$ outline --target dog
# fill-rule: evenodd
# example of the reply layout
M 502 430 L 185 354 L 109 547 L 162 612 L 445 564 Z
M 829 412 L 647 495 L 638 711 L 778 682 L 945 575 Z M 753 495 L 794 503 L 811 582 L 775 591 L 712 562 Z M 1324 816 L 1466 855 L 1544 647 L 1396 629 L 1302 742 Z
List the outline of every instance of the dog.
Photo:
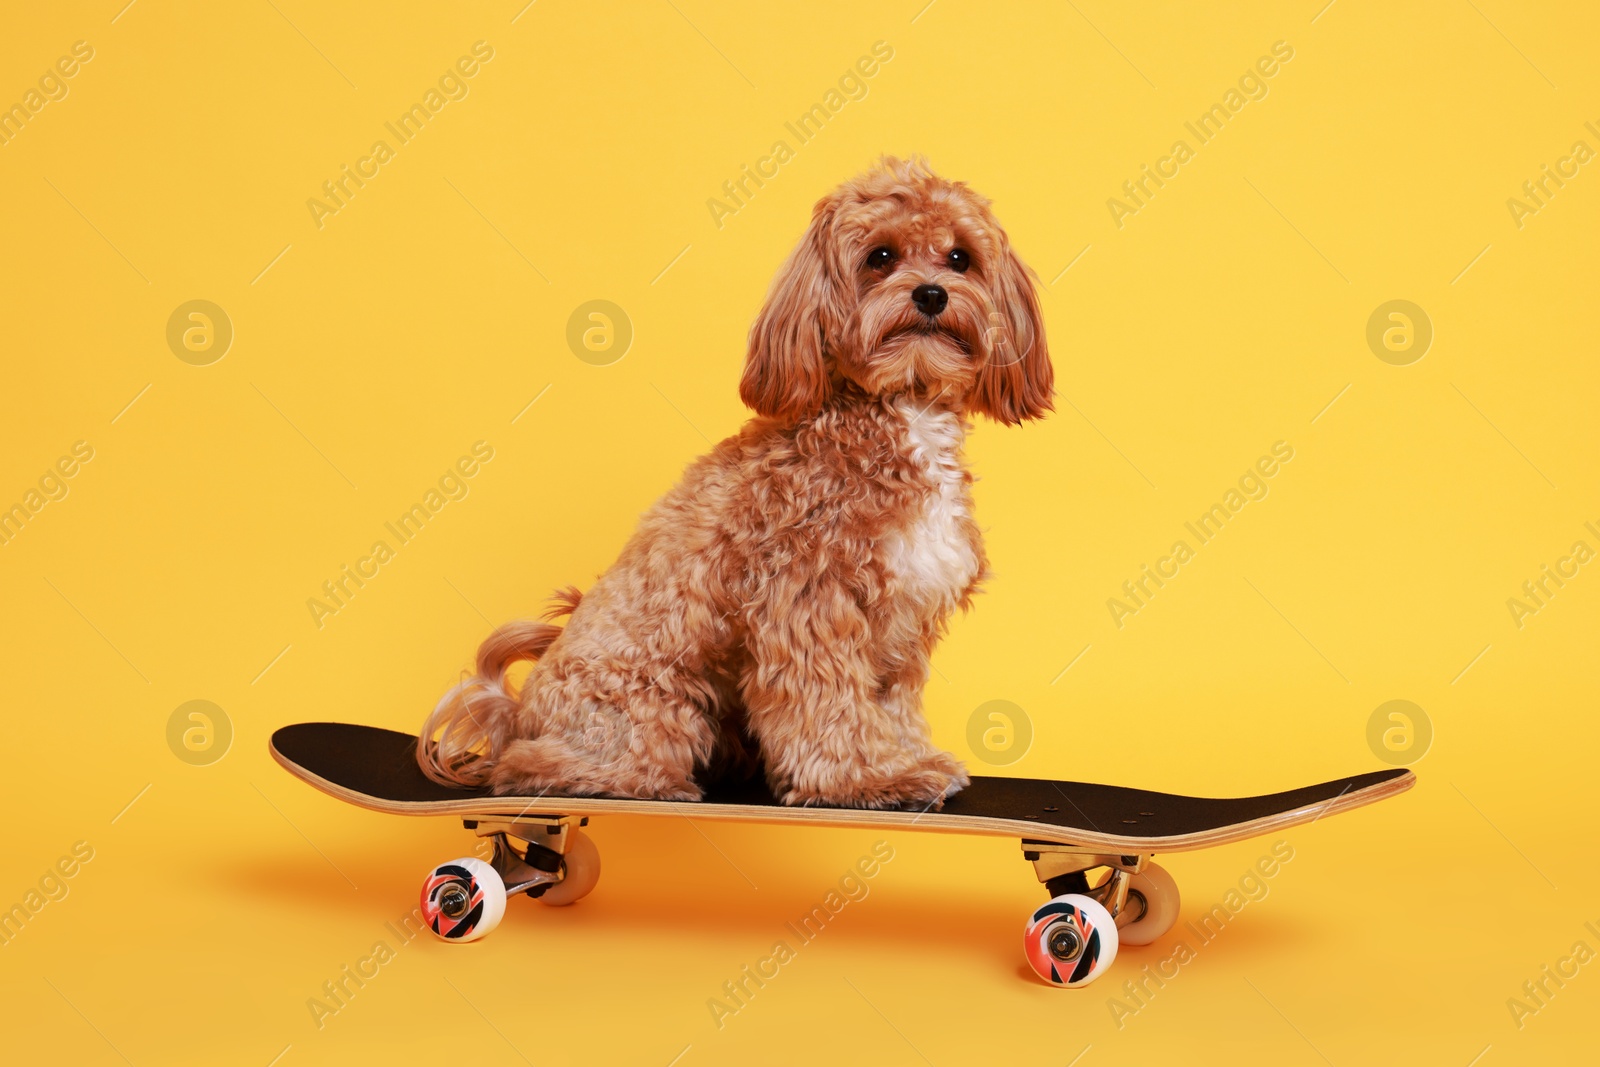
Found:
M 586 593 L 559 592 L 544 621 L 515 621 L 496 630 L 477 652 L 477 673 L 447 693 L 424 724 L 418 758 L 424 773 L 442 784 L 490 787 L 493 792 L 698 800 L 706 782 L 763 771 L 772 794 L 783 804 L 874 808 L 931 806 L 969 784 L 962 763 L 933 744 L 920 702 L 933 651 L 955 609 L 965 610 L 989 570 L 961 449 L 972 413 L 1012 426 L 1052 411 L 1053 378 L 1034 281 L 982 196 L 913 159 L 887 158 L 818 202 L 804 236 L 777 276 L 750 333 L 739 395 L 757 416 L 690 466 L 680 483 L 646 513 L 619 558 Z M 518 661 L 538 661 L 518 687 L 507 673 Z

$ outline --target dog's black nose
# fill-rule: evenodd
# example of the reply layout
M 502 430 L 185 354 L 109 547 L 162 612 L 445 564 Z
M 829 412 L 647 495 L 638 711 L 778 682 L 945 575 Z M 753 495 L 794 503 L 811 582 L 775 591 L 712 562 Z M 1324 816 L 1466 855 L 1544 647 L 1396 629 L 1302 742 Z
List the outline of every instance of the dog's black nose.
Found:
M 911 298 L 916 307 L 925 314 L 929 316 L 935 316 L 942 312 L 947 305 L 948 299 L 946 291 L 940 286 L 932 284 L 924 284 L 916 287 L 911 294 Z

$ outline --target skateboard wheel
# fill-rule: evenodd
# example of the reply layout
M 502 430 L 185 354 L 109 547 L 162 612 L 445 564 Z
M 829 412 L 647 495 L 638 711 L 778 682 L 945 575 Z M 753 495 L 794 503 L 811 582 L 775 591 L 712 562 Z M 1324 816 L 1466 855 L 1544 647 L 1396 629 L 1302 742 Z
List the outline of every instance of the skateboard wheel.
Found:
M 1110 966 L 1116 956 L 1119 942 L 1117 928 L 1108 910 L 1093 898 L 1080 894 L 1063 894 L 1052 899 L 1034 912 L 1025 931 L 1024 950 L 1029 963 L 1040 977 L 1054 985 L 1076 987 L 1091 982 Z
M 1147 865 L 1143 871 L 1131 877 L 1128 894 L 1128 903 L 1122 914 L 1134 916 L 1121 925 L 1118 932 L 1120 943 L 1138 946 L 1151 944 L 1170 930 L 1178 918 L 1180 903 L 1180 895 L 1176 881 L 1166 869 L 1152 863 Z
M 555 883 L 536 899 L 549 906 L 565 906 L 576 902 L 593 890 L 600 877 L 601 863 L 600 853 L 592 840 L 577 829 L 572 829 L 563 859 L 564 875 L 562 881 Z
M 425 880 L 420 896 L 421 913 L 425 922 L 436 935 L 447 941 L 468 942 L 485 936 L 499 924 L 506 910 L 507 893 L 501 876 L 489 863 L 468 856 L 434 867 Z

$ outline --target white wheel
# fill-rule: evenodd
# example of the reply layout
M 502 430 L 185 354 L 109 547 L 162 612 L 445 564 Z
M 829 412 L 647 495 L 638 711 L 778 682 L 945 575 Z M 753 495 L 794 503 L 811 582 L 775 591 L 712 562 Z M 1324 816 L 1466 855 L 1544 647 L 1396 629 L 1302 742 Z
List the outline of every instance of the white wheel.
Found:
M 565 906 L 574 903 L 592 891 L 600 878 L 601 864 L 600 853 L 592 840 L 575 828 L 569 831 L 568 847 L 563 857 L 564 876 L 562 881 L 555 883 L 536 899 L 549 906 Z
M 1119 940 L 1125 944 L 1139 946 L 1151 944 L 1173 927 L 1179 915 L 1180 895 L 1176 881 L 1166 869 L 1152 863 L 1147 865 L 1142 872 L 1131 876 L 1127 904 L 1119 917 Z
M 502 876 L 489 864 L 476 858 L 465 857 L 437 866 L 429 872 L 420 895 L 421 911 L 424 921 L 435 934 L 446 941 L 469 942 L 485 936 L 497 926 L 505 914 L 507 895 Z
M 1080 894 L 1063 894 L 1052 899 L 1034 912 L 1024 933 L 1024 953 L 1036 973 L 1046 981 L 1058 986 L 1075 987 L 1091 982 L 1107 969 L 1115 959 L 1119 943 L 1117 927 L 1106 908 L 1093 898 Z

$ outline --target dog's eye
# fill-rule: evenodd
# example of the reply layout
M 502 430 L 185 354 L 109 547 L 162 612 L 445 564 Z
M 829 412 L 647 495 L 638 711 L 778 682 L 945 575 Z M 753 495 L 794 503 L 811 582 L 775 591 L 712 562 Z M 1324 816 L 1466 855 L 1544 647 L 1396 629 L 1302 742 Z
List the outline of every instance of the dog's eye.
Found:
M 895 257 L 893 251 L 886 247 L 878 247 L 871 251 L 867 257 L 866 264 L 869 269 L 879 270 L 886 268 L 894 262 Z
M 970 256 L 964 249 L 956 248 L 947 255 L 947 262 L 950 268 L 959 273 L 965 273 L 970 268 Z

